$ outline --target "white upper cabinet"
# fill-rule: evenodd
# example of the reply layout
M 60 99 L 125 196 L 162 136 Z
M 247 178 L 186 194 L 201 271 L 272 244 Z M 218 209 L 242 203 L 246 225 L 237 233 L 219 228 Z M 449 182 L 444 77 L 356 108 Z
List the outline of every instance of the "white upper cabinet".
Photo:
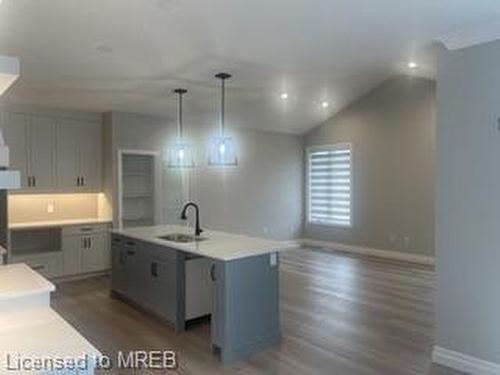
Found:
M 4 125 L 4 135 L 6 143 L 9 147 L 10 152 L 11 164 L 10 168 L 21 171 L 21 189 L 27 191 L 43 191 L 52 189 L 54 185 L 54 146 L 55 124 L 53 119 L 46 117 L 37 117 L 29 115 L 9 112 Z
M 54 185 L 54 158 L 55 154 L 54 150 L 55 120 L 47 117 L 37 117 L 31 116 L 31 121 L 28 134 L 29 141 L 28 146 L 30 153 L 30 158 L 28 176 L 31 176 L 31 186 L 37 190 L 50 190 Z
M 79 153 L 79 126 L 78 122 L 71 120 L 60 120 L 57 127 L 56 168 L 56 173 L 57 187 L 61 189 L 75 190 L 80 188 Z
M 91 191 L 100 191 L 102 184 L 102 128 L 101 124 L 91 123 L 88 122 L 83 124 L 80 130 L 80 162 L 79 160 L 80 166 L 79 168 L 82 179 L 83 189 Z
M 77 120 L 60 120 L 57 129 L 57 174 L 58 186 L 60 189 L 93 192 L 97 192 L 101 190 L 102 178 L 101 177 L 102 168 L 101 163 L 102 145 L 101 124 Z
M 11 169 L 20 170 L 21 176 L 22 192 L 100 192 L 102 185 L 101 177 L 102 169 L 102 139 L 100 123 L 74 119 L 69 119 L 12 112 L 8 112 L 4 126 L 4 134 L 6 142 L 10 149 Z
M 28 188 L 28 167 L 29 155 L 27 138 L 28 140 L 28 132 L 30 121 L 30 116 L 21 114 L 7 113 L 3 127 L 3 135 L 6 143 L 9 147 L 10 157 L 10 169 L 16 170 L 20 171 L 21 177 L 21 189 Z

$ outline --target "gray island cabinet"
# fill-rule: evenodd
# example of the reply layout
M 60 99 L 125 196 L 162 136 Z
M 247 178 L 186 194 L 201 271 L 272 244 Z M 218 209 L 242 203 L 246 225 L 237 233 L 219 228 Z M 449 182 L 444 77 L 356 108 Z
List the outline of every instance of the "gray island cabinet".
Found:
M 212 276 L 214 284 L 213 291 L 213 305 L 211 325 L 211 339 L 213 347 L 220 355 L 222 362 L 229 363 L 247 357 L 256 352 L 279 342 L 280 338 L 279 285 L 279 267 L 276 253 L 256 256 L 230 261 L 215 261 L 213 265 Z M 270 262 L 270 257 L 276 257 L 276 261 Z
M 112 245 L 113 250 L 112 293 L 141 308 L 151 312 L 174 325 L 177 332 L 184 332 L 186 321 L 186 299 L 190 298 L 191 288 L 186 288 L 186 264 L 193 259 L 201 258 L 207 260 L 206 277 L 198 278 L 202 284 L 203 292 L 197 294 L 194 298 L 202 298 L 208 291 L 211 295 L 211 305 L 208 313 L 211 317 L 211 347 L 224 363 L 230 363 L 246 358 L 252 354 L 278 343 L 280 338 L 279 275 L 279 262 L 278 251 L 287 247 L 284 243 L 217 232 L 204 233 L 205 240 L 199 243 L 181 244 L 157 239 L 161 235 L 186 231 L 186 227 L 170 226 L 156 226 L 117 230 L 113 230 Z
M 141 307 L 151 312 L 174 325 L 177 331 L 184 330 L 184 319 L 182 278 L 183 278 L 183 255 L 176 250 L 155 245 L 118 235 L 112 235 L 112 292 L 116 295 Z

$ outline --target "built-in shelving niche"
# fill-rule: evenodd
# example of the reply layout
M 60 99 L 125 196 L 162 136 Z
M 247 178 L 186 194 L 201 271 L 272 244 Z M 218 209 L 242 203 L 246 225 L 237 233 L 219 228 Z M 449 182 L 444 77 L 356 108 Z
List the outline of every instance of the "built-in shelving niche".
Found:
M 156 221 L 155 199 L 156 195 L 156 164 L 155 155 L 150 154 L 127 152 L 121 152 L 121 219 L 123 227 L 132 227 L 154 225 Z
M 15 230 L 11 232 L 11 256 L 15 257 L 31 255 L 42 255 L 52 253 L 61 253 L 61 228 L 42 228 L 40 229 L 31 229 Z

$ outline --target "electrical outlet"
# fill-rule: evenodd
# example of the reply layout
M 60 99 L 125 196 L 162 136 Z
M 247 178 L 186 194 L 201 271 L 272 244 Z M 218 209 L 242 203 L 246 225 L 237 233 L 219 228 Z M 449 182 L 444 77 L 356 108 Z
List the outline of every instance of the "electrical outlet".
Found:
M 47 205 L 47 213 L 54 213 L 55 211 L 55 207 L 54 202 L 49 202 Z
M 403 236 L 403 245 L 406 249 L 407 248 L 410 246 L 410 238 L 409 236 L 405 236 L 404 238 Z
M 266 235 L 270 232 L 269 231 L 268 227 L 264 226 L 263 228 L 262 226 L 262 230 L 265 235 Z
M 271 253 L 270 256 L 270 266 L 275 267 L 277 264 L 277 254 L 275 253 Z
M 394 245 L 395 244 L 397 240 L 397 236 L 393 234 L 391 234 L 390 236 L 389 234 L 388 241 L 391 245 Z

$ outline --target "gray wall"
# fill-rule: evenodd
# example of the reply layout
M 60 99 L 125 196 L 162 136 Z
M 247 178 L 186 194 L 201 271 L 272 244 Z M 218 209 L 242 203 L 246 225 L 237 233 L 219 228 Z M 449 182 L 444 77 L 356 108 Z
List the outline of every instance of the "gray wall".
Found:
M 230 129 L 238 147 L 239 163 L 238 168 L 224 169 L 208 167 L 206 149 L 215 127 L 206 124 L 192 125 L 196 121 L 186 119 L 185 133 L 194 143 L 197 153 L 198 167 L 191 171 L 182 173 L 167 168 L 163 169 L 162 194 L 162 222 L 173 223 L 178 222 L 179 208 L 186 200 L 190 199 L 200 204 L 202 225 L 206 228 L 223 230 L 238 233 L 280 239 L 299 238 L 302 231 L 302 199 L 303 163 L 302 141 L 299 136 L 243 129 Z M 175 125 L 163 119 L 147 116 L 118 112 L 105 114 L 104 122 L 108 149 L 112 149 L 112 160 L 108 160 L 108 172 L 116 163 L 117 149 L 138 149 L 162 152 L 175 139 L 176 133 Z M 115 185 L 117 178 L 116 174 L 111 184 Z
M 414 77 L 398 76 L 387 81 L 305 136 L 305 146 L 349 142 L 353 144 L 353 228 L 328 227 L 305 224 L 305 237 L 367 247 L 401 251 L 415 254 L 430 255 L 434 254 L 434 217 L 433 213 L 434 183 L 435 87 L 434 81 Z
M 437 295 L 437 312 L 436 345 L 494 362 L 500 363 L 500 201 L 498 194 L 500 183 L 500 135 L 497 122 L 500 112 L 500 41 L 453 52 L 442 51 L 438 60 L 438 94 L 436 215 Z

